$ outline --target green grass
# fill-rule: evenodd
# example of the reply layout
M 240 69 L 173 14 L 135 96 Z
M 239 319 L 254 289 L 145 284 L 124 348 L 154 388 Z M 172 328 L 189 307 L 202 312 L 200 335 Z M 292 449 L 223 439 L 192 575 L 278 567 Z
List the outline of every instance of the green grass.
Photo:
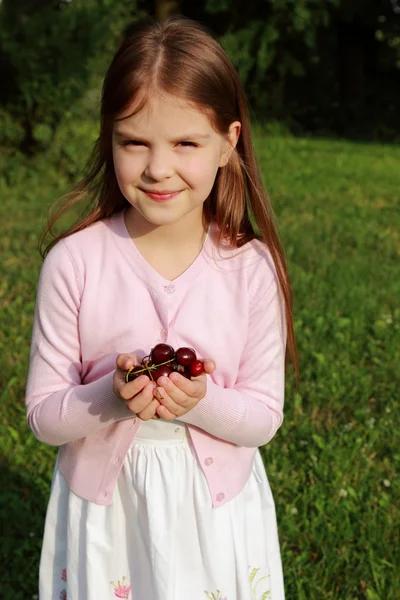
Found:
M 273 136 L 258 129 L 256 143 L 262 169 L 277 214 L 291 272 L 295 297 L 294 311 L 301 372 L 300 388 L 296 393 L 292 376 L 288 380 L 284 426 L 263 453 L 276 502 L 288 600 L 395 600 L 400 598 L 399 501 L 399 429 L 400 343 L 400 149 L 396 147 Z M 0 436 L 1 474 L 0 511 L 3 530 L 0 545 L 0 559 L 2 566 L 1 597 L 5 600 L 24 600 L 37 594 L 37 569 L 45 511 L 56 450 L 36 441 L 25 426 L 24 393 L 37 277 L 41 262 L 37 249 L 38 235 L 51 203 L 67 188 L 69 180 L 77 176 L 82 159 L 87 155 L 95 129 L 87 119 L 75 124 L 73 115 L 60 133 L 51 152 L 29 161 L 18 156 L 0 155 L 0 216 L 2 225 L 0 279 L 0 336 L 1 370 Z

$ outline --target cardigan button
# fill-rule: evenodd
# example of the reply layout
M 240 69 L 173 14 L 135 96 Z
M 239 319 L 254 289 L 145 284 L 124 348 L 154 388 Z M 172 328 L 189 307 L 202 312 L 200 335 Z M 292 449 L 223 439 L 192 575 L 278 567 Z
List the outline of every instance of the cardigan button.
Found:
M 175 291 L 175 286 L 174 284 L 170 284 L 164 287 L 166 293 L 171 294 L 173 294 Z
M 207 466 L 208 466 L 212 465 L 214 461 L 212 457 L 208 457 L 204 460 L 204 464 Z
M 225 496 L 225 494 L 221 492 L 217 494 L 216 499 L 218 502 L 222 502 L 224 500 Z

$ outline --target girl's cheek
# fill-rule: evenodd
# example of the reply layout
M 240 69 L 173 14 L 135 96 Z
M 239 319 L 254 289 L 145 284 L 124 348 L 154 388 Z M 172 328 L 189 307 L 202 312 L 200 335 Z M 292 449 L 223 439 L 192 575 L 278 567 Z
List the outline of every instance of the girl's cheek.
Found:
M 188 160 L 185 165 L 185 172 L 187 176 L 198 179 L 208 178 L 214 176 L 216 172 L 215 164 L 216 164 L 212 157 L 207 157 L 203 155 L 202 157 L 194 157 Z
M 118 177 L 123 180 L 128 182 L 137 179 L 145 169 L 145 165 L 140 159 L 131 157 L 122 157 L 124 158 L 116 162 L 115 167 L 116 172 Z

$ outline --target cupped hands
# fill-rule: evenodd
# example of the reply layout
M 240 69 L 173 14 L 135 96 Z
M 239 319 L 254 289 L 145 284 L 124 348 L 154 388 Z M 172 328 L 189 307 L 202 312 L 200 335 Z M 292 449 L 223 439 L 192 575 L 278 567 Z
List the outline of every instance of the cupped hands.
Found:
M 175 371 L 168 376 L 162 376 L 155 383 L 144 373 L 132 381 L 126 382 L 126 371 L 139 362 L 134 354 L 118 354 L 116 361 L 116 369 L 113 380 L 113 390 L 115 395 L 124 402 L 126 407 L 144 421 L 154 418 L 161 418 L 167 421 L 178 419 L 194 408 L 201 399 L 205 397 L 207 389 L 207 374 L 211 374 L 215 369 L 215 364 L 212 359 L 204 359 L 204 373 L 197 377 L 188 379 Z

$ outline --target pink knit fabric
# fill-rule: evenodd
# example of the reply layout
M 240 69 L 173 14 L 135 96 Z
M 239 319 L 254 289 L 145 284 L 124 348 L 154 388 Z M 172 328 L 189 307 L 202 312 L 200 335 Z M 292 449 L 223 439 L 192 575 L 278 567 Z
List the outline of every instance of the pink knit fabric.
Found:
M 206 397 L 180 420 L 188 424 L 191 440 L 208 483 L 214 507 L 219 506 L 237 494 L 244 486 L 250 473 L 256 448 L 269 442 L 281 424 L 284 396 L 284 363 L 286 336 L 281 297 L 278 291 L 275 270 L 267 250 L 260 242 L 253 241 L 237 251 L 217 244 L 218 230 L 214 224 L 201 252 L 189 268 L 173 282 L 164 279 L 145 261 L 130 238 L 121 212 L 59 242 L 48 255 L 41 270 L 35 314 L 26 400 L 28 423 L 37 438 L 46 443 L 60 446 L 60 467 L 71 488 L 77 495 L 100 504 L 111 504 L 113 490 L 125 456 L 141 422 L 113 394 L 112 381 L 117 353 L 133 352 L 142 358 L 158 342 L 167 342 L 176 348 L 183 346 L 193 347 L 199 357 L 215 359 L 216 370 L 208 379 Z

